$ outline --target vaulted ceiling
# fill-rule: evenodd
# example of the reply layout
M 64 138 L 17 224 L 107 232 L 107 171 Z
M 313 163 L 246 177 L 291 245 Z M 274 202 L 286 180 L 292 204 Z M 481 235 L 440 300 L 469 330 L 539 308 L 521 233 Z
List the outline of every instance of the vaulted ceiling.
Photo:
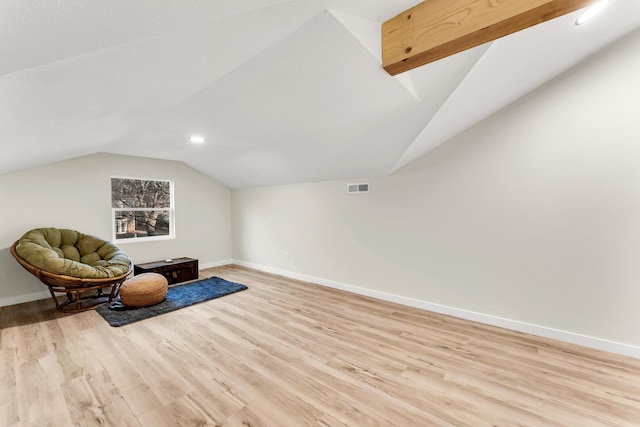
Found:
M 0 161 L 0 174 L 93 153 L 103 152 L 182 161 L 231 188 L 251 186 L 388 175 L 538 87 L 624 35 L 640 28 L 640 0 L 613 0 L 604 13 L 586 25 L 574 26 L 579 11 L 393 77 L 381 68 L 380 23 L 419 3 L 415 0 L 112 0 L 108 1 L 66 0 L 50 1 L 10 0 L 0 2 L 0 141 L 4 149 Z M 205 135 L 207 144 L 194 146 L 187 141 L 192 134 Z

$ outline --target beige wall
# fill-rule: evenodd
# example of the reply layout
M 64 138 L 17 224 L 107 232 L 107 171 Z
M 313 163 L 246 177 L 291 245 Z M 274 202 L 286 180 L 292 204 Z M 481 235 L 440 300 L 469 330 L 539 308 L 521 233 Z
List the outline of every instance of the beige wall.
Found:
M 29 229 L 48 226 L 74 229 L 110 240 L 112 231 L 111 225 L 110 176 L 117 176 L 164 179 L 174 180 L 176 216 L 176 239 L 162 241 L 119 244 L 122 249 L 131 256 L 135 263 L 185 256 L 198 258 L 202 265 L 227 262 L 231 257 L 230 210 L 230 193 L 227 188 L 180 162 L 104 154 L 97 154 L 0 176 L 0 306 L 39 298 L 46 288 L 15 261 L 8 250 L 11 244 Z
M 593 59 L 389 177 L 365 179 L 371 183 L 370 195 L 346 195 L 346 181 L 232 190 L 234 259 L 278 272 L 313 278 L 468 311 L 538 326 L 632 346 L 640 347 L 640 128 L 637 123 L 640 106 L 637 78 L 640 73 L 640 61 L 632 43 L 626 42 L 607 55 Z

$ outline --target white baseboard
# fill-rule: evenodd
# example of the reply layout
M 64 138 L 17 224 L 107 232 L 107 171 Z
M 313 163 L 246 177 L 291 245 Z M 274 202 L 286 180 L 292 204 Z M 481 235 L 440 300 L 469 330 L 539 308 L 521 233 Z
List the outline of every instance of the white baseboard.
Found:
M 9 297 L 0 298 L 0 307 L 2 307 L 24 303 L 43 299 L 47 299 L 51 297 L 50 291 L 42 291 L 38 292 L 20 295 Z
M 229 259 L 227 260 L 223 260 L 206 263 L 199 263 L 199 269 L 204 269 L 218 267 L 231 264 L 233 263 L 233 260 Z
M 519 321 L 443 305 L 369 289 L 306 275 L 234 259 L 233 263 L 242 266 L 295 279 L 374 298 L 403 305 L 421 309 L 499 327 L 596 349 L 631 357 L 640 358 L 640 347 L 636 346 L 551 328 Z

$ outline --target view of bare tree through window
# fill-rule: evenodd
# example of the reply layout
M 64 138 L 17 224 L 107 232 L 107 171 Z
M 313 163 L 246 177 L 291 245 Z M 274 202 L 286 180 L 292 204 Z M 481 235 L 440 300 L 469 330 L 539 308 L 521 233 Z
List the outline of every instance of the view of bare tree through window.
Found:
M 157 237 L 169 237 L 173 235 L 172 224 L 173 215 L 172 204 L 172 181 L 160 180 L 121 178 L 111 177 L 112 203 L 115 240 Z

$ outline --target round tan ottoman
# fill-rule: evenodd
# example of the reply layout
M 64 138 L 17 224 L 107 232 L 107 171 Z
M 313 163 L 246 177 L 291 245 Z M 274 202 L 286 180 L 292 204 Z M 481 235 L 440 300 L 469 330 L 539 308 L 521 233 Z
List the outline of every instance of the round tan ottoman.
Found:
M 166 296 L 168 288 L 168 280 L 163 276 L 156 273 L 142 273 L 127 280 L 123 283 L 119 291 L 122 304 L 128 307 L 144 307 L 154 305 L 164 300 Z

